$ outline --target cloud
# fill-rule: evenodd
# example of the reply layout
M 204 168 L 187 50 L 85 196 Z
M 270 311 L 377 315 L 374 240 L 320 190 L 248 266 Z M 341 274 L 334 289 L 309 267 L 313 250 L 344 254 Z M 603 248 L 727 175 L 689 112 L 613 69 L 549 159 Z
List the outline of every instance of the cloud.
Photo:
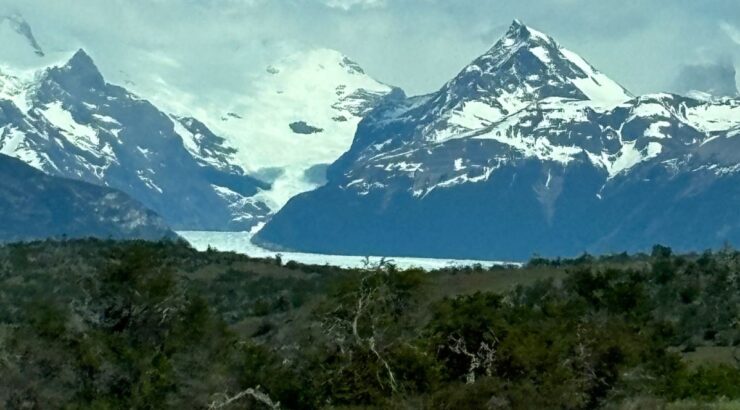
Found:
M 734 42 L 740 46 L 740 30 L 734 26 L 726 22 L 721 22 L 720 27 L 725 34 Z
M 324 0 L 325 5 L 331 8 L 336 8 L 348 11 L 354 8 L 362 8 L 364 9 L 381 7 L 385 5 L 385 0 Z
M 734 97 L 738 95 L 738 91 L 735 78 L 736 71 L 732 62 L 725 56 L 720 56 L 716 61 L 707 63 L 686 65 L 682 68 L 677 77 L 672 90 L 682 94 L 685 94 L 691 91 L 698 91 L 707 93 L 716 96 L 729 96 Z
M 740 61 L 738 27 L 726 22 L 740 20 L 737 0 L 714 0 L 711 8 L 693 0 L 632 0 L 610 1 L 576 0 L 478 0 L 472 1 L 424 0 L 41 0 L 0 0 L 0 5 L 19 10 L 26 16 L 44 50 L 62 50 L 82 46 L 90 52 L 109 78 L 123 71 L 140 70 L 139 62 L 146 56 L 159 55 L 158 74 L 168 82 L 195 90 L 207 83 L 214 91 L 235 89 L 275 60 L 293 51 L 313 47 L 325 47 L 339 50 L 360 63 L 368 73 L 380 80 L 403 88 L 411 94 L 427 93 L 438 88 L 465 65 L 491 46 L 515 17 L 551 35 L 635 93 L 663 91 L 684 65 L 701 63 L 705 55 L 729 54 L 734 61 Z

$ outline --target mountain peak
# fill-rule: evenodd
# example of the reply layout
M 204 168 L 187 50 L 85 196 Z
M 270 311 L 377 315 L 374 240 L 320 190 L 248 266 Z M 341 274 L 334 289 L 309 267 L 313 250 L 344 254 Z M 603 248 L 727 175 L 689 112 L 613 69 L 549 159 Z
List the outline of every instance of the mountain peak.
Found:
M 515 19 L 512 23 L 504 36 L 494 47 L 502 45 L 508 47 L 527 42 L 543 43 L 550 44 L 557 47 L 557 45 L 554 40 L 549 36 L 524 24 L 521 20 Z
M 597 70 L 575 53 L 566 49 L 551 37 L 524 24 L 519 20 L 514 20 L 504 36 L 485 53 L 468 65 L 447 87 L 454 96 L 461 97 L 452 100 L 488 100 L 506 95 L 515 95 L 517 100 L 524 102 L 554 97 L 609 103 L 619 103 L 630 99 L 631 95 L 622 87 Z M 516 104 L 520 109 L 523 104 Z
M 76 84 L 84 87 L 88 89 L 97 89 L 105 86 L 105 80 L 92 59 L 81 47 L 68 61 L 64 66 L 52 69 L 52 72 L 61 76 L 56 80 L 64 80 L 65 83 L 72 81 Z
M 519 20 L 514 20 L 504 36 L 499 40 L 477 60 L 472 64 L 486 62 L 489 70 L 493 69 L 497 70 L 504 67 L 508 66 L 516 60 L 529 60 L 533 57 L 546 65 L 558 57 L 560 46 L 554 39 L 543 33 L 525 25 Z M 524 61 L 526 67 L 520 67 L 529 71 L 539 68 L 533 66 L 534 61 Z
M 93 68 L 97 69 L 91 57 L 87 54 L 83 48 L 79 48 L 65 65 L 71 68 Z
M 305 71 L 303 70 L 324 72 L 327 70 L 338 69 L 349 74 L 365 75 L 365 73 L 360 65 L 339 51 L 327 48 L 314 48 L 295 52 L 275 62 L 267 68 L 267 72 L 272 75 L 276 75 L 282 72 L 286 72 Z

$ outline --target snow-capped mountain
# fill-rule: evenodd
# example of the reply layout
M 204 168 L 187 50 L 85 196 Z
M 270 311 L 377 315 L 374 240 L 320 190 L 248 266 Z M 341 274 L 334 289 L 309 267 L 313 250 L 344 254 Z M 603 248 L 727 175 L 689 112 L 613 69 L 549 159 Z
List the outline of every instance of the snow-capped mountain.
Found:
M 265 68 L 264 72 L 254 78 L 248 86 L 231 101 L 215 112 L 205 115 L 204 121 L 237 150 L 235 156 L 243 167 L 271 183 L 273 187 L 260 192 L 256 198 L 265 201 L 275 212 L 296 194 L 316 188 L 325 183 L 325 169 L 350 147 L 355 130 L 361 118 L 394 89 L 373 79 L 365 73 L 359 65 L 337 51 L 325 49 L 314 49 L 293 54 Z
M 630 99 L 630 94 L 622 87 L 595 69 L 576 54 L 562 47 L 551 38 L 516 21 L 502 39 L 488 51 L 470 64 L 457 76 L 436 93 L 413 101 L 414 110 L 422 110 L 432 114 L 421 118 L 417 131 L 427 139 L 438 143 L 498 121 L 529 106 L 534 102 L 549 98 L 589 101 L 595 104 L 616 104 Z
M 204 76 L 201 83 L 211 85 L 189 89 L 180 82 L 169 80 L 173 73 L 179 78 L 188 76 L 182 71 L 180 62 L 167 56 L 137 56 L 148 69 L 118 73 L 122 83 L 169 112 L 197 118 L 236 149 L 235 156 L 238 164 L 250 174 L 271 183 L 271 187 L 260 192 L 255 199 L 265 202 L 274 213 L 294 195 L 316 188 L 324 183 L 326 167 L 348 150 L 360 119 L 389 94 L 401 91 L 373 79 L 356 63 L 338 51 L 320 48 L 295 47 L 301 51 L 284 52 L 276 49 L 274 54 L 283 55 L 257 72 L 246 71 L 240 80 L 229 77 L 232 83 L 226 90 L 216 79 Z M 230 66 L 243 66 L 245 56 L 225 51 L 222 57 Z
M 168 56 L 132 55 L 146 70 L 110 70 L 127 88 L 110 85 L 84 50 L 69 59 L 70 52 L 45 53 L 22 16 L 14 15 L 0 19 L 3 30 L 0 45 L 0 101 L 4 101 L 0 152 L 17 157 L 46 172 L 120 188 L 162 214 L 175 228 L 229 230 L 249 229 L 280 208 L 291 196 L 323 185 L 327 167 L 349 148 L 357 125 L 363 116 L 395 89 L 370 78 L 359 65 L 335 50 L 315 49 L 291 54 L 228 90 L 203 94 L 209 87 L 190 90 L 166 78 L 179 63 Z M 67 47 L 58 44 L 54 50 Z
M 642 249 L 658 242 L 693 249 L 719 245 L 725 240 L 740 240 L 740 219 L 734 210 L 740 203 L 740 100 L 728 99 L 699 100 L 668 94 L 634 97 L 621 86 L 546 35 L 515 21 L 503 38 L 434 94 L 408 98 L 398 95 L 387 99 L 359 124 L 351 149 L 329 168 L 327 186 L 292 199 L 256 237 L 256 241 L 277 248 L 336 253 L 523 259 L 536 252 L 552 255 L 572 255 L 584 251 L 616 251 Z
M 91 58 L 80 49 L 69 61 L 36 71 L 15 70 L 7 67 L 0 68 L 0 153 L 16 157 L 49 174 L 77 179 L 122 190 L 163 216 L 169 224 L 180 229 L 247 229 L 263 219 L 267 212 L 265 205 L 251 198 L 261 189 L 267 189 L 269 185 L 247 175 L 234 159 L 234 150 L 196 119 L 171 116 L 123 88 L 107 83 Z
M 158 215 L 123 193 L 112 189 L 78 181 L 49 176 L 17 159 L 0 154 L 0 230 L 0 242 L 41 239 L 64 236 L 70 238 L 91 237 L 125 239 L 140 239 L 155 240 L 177 237 Z

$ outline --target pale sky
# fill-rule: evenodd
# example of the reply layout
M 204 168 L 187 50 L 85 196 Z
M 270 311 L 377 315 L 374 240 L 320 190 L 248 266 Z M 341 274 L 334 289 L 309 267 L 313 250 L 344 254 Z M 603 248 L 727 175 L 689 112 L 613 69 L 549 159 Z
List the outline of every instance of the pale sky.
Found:
M 729 61 L 740 67 L 740 0 L 415 0 L 0 0 L 0 10 L 17 10 L 29 21 L 42 47 L 49 51 L 68 49 L 71 45 L 84 47 L 100 65 L 106 77 L 116 77 L 116 71 L 146 69 L 137 65 L 135 54 L 146 55 L 193 87 L 198 87 L 205 75 L 211 79 L 207 84 L 227 87 L 252 72 L 260 71 L 273 60 L 288 52 L 308 47 L 335 48 L 356 61 L 378 80 L 401 87 L 410 94 L 428 93 L 437 89 L 471 60 L 487 50 L 503 33 L 514 18 L 550 35 L 636 94 L 668 90 L 683 65 Z

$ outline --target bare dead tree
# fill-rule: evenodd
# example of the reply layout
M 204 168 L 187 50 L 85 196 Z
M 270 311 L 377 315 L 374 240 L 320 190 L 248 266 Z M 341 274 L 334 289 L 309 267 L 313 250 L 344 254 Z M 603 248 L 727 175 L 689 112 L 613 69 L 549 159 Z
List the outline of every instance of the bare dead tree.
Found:
M 492 330 L 489 330 L 492 336 L 492 342 L 488 344 L 485 340 L 481 342 L 476 350 L 470 351 L 464 338 L 453 333 L 448 338 L 448 342 L 447 347 L 453 352 L 465 356 L 469 359 L 469 364 L 468 371 L 465 376 L 466 384 L 473 384 L 476 379 L 476 373 L 479 369 L 483 371 L 486 376 L 491 376 L 493 373 L 493 367 L 496 356 L 496 346 L 498 340 Z
M 392 265 L 384 258 L 377 263 L 371 263 L 368 257 L 364 259 L 365 268 L 356 291 L 323 318 L 322 322 L 325 334 L 330 336 L 341 352 L 350 356 L 355 349 L 364 349 L 372 354 L 381 366 L 385 375 L 377 374 L 379 383 L 388 385 L 393 392 L 397 391 L 398 383 L 394 372 L 383 352 L 387 346 L 386 326 L 380 324 L 390 308 L 396 301 L 393 294 L 385 287 L 383 275 L 388 275 L 387 268 Z
M 281 409 L 279 402 L 275 402 L 265 393 L 261 391 L 260 386 L 256 386 L 258 387 L 246 389 L 230 397 L 227 393 L 220 393 L 224 397 L 219 400 L 214 400 L 209 406 L 209 410 L 224 409 L 247 397 L 250 397 L 270 409 L 275 410 Z
M 576 329 L 576 344 L 574 348 L 574 357 L 566 359 L 562 365 L 574 369 L 579 376 L 577 380 L 580 385 L 579 391 L 581 392 L 577 398 L 581 402 L 587 402 L 586 392 L 592 387 L 599 385 L 608 385 L 608 382 L 602 377 L 597 374 L 595 366 L 596 359 L 594 358 L 593 351 L 591 347 L 592 341 L 587 337 L 586 332 L 580 323 Z

